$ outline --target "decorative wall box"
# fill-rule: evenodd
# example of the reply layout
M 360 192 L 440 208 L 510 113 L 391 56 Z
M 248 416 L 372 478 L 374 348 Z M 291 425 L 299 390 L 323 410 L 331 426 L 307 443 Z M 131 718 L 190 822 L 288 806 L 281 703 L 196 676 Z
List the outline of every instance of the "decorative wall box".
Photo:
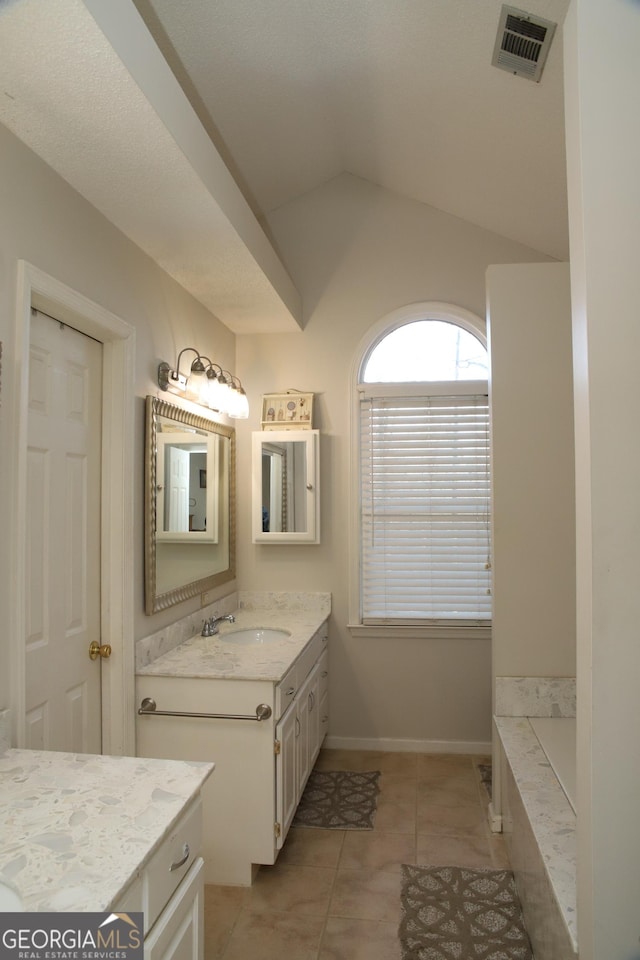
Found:
M 292 390 L 281 394 L 264 394 L 262 408 L 262 430 L 312 429 L 313 401 L 314 393 L 304 393 Z

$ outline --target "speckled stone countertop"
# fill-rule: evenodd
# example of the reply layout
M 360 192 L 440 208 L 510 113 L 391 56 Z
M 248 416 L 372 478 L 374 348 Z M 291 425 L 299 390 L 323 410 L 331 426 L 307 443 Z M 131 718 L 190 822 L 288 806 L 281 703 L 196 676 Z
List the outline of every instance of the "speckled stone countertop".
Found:
M 235 623 L 221 623 L 219 635 L 207 638 L 196 635 L 137 671 L 139 676 L 163 676 L 195 678 L 280 681 L 289 668 L 327 618 L 327 611 L 286 609 L 241 609 L 234 612 Z M 282 640 L 262 644 L 234 645 L 231 635 L 234 631 L 247 628 L 281 628 L 290 634 Z
M 549 879 L 575 949 L 577 949 L 576 888 L 576 816 L 527 718 L 521 717 L 498 717 L 494 718 L 509 764 L 546 868 Z
M 214 764 L 137 758 L 100 756 L 11 749 L 0 756 L 0 876 L 19 892 L 26 911 L 56 911 L 101 912 L 111 908 L 170 830 L 212 771 Z

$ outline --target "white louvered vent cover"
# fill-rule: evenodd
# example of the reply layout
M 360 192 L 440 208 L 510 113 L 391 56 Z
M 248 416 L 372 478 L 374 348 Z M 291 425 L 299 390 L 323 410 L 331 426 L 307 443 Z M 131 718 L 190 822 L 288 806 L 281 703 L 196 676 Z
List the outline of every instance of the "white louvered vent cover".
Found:
M 494 66 L 534 81 L 539 82 L 556 27 L 555 23 L 510 6 L 503 4 L 500 18 L 492 62 Z

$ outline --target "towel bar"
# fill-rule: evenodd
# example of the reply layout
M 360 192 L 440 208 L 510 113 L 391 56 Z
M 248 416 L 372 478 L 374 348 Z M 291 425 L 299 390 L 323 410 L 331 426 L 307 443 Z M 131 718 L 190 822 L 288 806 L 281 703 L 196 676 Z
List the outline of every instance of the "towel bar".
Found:
M 154 699 L 150 698 L 144 698 L 141 703 L 140 707 L 137 711 L 139 715 L 184 717 L 191 718 L 247 720 L 260 722 L 270 718 L 272 714 L 272 710 L 270 706 L 266 704 L 259 704 L 256 708 L 255 714 L 229 714 L 174 711 L 158 710 Z

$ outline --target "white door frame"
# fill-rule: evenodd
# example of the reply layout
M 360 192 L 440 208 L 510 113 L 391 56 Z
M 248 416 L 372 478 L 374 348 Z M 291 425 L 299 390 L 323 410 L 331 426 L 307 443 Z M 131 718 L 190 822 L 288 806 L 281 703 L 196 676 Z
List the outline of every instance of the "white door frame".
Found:
M 133 616 L 133 572 L 134 534 L 133 509 L 133 419 L 135 330 L 131 325 L 26 261 L 18 261 L 17 304 L 13 347 L 14 415 L 11 427 L 10 487 L 11 507 L 10 548 L 13 561 L 9 616 L 11 653 L 11 703 L 15 740 L 20 747 L 25 745 L 25 599 L 27 402 L 31 308 L 35 307 L 103 343 L 101 542 L 101 642 L 112 645 L 112 658 L 102 664 L 102 750 L 104 754 L 135 755 L 135 698 Z

